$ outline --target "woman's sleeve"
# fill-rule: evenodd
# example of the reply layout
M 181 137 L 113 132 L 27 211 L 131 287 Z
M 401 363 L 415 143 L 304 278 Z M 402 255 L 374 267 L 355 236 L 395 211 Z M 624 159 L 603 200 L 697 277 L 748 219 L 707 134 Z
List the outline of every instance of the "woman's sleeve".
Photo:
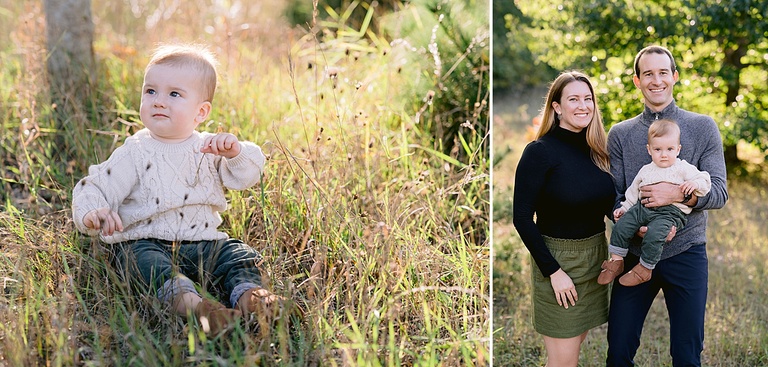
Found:
M 551 166 L 544 145 L 539 142 L 531 142 L 525 149 L 522 155 L 516 171 L 513 204 L 513 223 L 523 242 L 531 254 L 543 276 L 548 277 L 561 267 L 546 246 L 534 219 L 542 189 Z

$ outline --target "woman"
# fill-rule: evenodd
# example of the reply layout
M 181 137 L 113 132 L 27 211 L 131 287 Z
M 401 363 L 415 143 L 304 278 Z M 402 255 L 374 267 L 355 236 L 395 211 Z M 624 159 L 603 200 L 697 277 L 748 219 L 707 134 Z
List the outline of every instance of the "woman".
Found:
M 577 366 L 580 347 L 590 329 L 606 322 L 608 315 L 608 287 L 597 284 L 602 262 L 607 256 L 604 216 L 610 216 L 616 195 L 610 171 L 605 132 L 601 116 L 594 98 L 594 89 L 587 76 L 579 72 L 563 72 L 551 85 L 543 109 L 542 124 L 534 141 L 528 144 L 523 153 L 516 172 L 513 207 L 513 223 L 532 256 L 532 295 L 535 330 L 543 335 L 549 367 Z

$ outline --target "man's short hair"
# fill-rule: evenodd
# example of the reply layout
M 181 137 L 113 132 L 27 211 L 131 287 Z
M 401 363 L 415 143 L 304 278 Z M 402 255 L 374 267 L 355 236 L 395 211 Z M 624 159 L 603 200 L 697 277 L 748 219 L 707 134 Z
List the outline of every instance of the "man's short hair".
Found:
M 641 57 L 647 53 L 666 54 L 670 60 L 670 71 L 674 73 L 676 70 L 676 64 L 674 59 L 670 51 L 666 48 L 662 46 L 656 45 L 652 45 L 644 48 L 638 52 L 634 60 L 634 69 L 635 75 L 640 76 L 639 61 Z

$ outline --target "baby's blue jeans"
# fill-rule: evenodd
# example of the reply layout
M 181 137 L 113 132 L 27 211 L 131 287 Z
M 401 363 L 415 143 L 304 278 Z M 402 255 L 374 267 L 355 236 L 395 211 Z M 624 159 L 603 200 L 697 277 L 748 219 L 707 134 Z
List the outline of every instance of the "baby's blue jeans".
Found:
M 170 241 L 155 239 L 142 239 L 115 244 L 116 255 L 115 259 L 118 269 L 133 287 L 154 293 L 162 302 L 169 303 L 178 295 L 188 292 L 199 293 L 196 287 L 196 282 L 203 291 L 213 295 L 229 307 L 234 307 L 238 299 L 248 289 L 261 286 L 261 278 L 258 264 L 262 261 L 262 257 L 256 250 L 239 240 L 233 239 L 206 241 Z

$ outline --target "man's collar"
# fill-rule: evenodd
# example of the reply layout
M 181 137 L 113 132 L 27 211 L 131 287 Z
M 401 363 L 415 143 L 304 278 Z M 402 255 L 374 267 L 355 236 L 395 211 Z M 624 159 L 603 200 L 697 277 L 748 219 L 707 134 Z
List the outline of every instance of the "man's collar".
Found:
M 678 108 L 674 99 L 665 108 L 658 112 L 651 110 L 651 108 L 646 105 L 643 112 L 643 120 L 648 121 L 654 121 L 659 119 L 666 118 L 674 119 L 673 117 Z

